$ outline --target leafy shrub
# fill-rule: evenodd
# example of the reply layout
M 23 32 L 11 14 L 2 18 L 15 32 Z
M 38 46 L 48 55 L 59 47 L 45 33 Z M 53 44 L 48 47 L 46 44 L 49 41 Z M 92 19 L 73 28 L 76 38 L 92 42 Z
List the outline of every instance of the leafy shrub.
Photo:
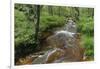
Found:
M 17 10 L 15 10 L 15 46 L 18 46 L 21 43 L 28 39 L 29 37 L 33 32 L 34 31 L 34 28 L 33 28 L 34 26 L 33 26 L 34 24 L 28 21 L 25 15 L 24 15 L 24 13 L 20 11 Z M 33 24 L 33 25 L 32 25 Z
M 94 27 L 93 18 L 91 17 L 80 17 L 80 21 L 78 23 L 78 31 L 84 34 L 86 34 L 92 36 L 94 35 Z
M 52 30 L 54 28 L 64 26 L 65 22 L 64 24 L 65 21 L 63 20 L 66 18 L 62 17 L 60 17 L 55 15 L 53 16 L 41 16 L 40 21 L 41 19 L 40 24 L 40 31 L 48 30 Z
M 85 48 L 85 52 L 86 56 L 94 56 L 94 41 L 93 37 L 85 35 L 82 36 L 82 41 Z
M 83 45 L 85 48 L 85 54 L 89 59 L 91 57 L 93 61 L 94 51 L 94 27 L 93 18 L 86 15 L 82 15 L 81 17 L 80 15 L 80 18 L 77 24 L 78 28 L 77 26 L 78 30 L 78 32 L 82 33 L 82 39 Z

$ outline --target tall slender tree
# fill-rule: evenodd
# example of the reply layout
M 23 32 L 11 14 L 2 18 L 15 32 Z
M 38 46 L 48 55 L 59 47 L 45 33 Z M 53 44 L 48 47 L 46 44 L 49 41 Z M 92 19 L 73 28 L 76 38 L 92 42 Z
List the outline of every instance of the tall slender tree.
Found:
M 37 47 L 39 47 L 39 37 L 38 39 L 39 35 L 39 29 L 40 17 L 40 5 L 35 5 L 35 13 L 34 17 L 35 25 L 35 42 Z
M 53 15 L 53 7 L 52 6 L 48 6 L 48 13 L 51 15 Z
M 79 13 L 80 15 L 79 8 L 77 7 L 75 7 L 75 11 L 77 12 L 75 15 L 76 20 L 79 20 Z
M 59 6 L 58 8 L 58 12 L 57 10 L 59 16 L 61 16 L 61 6 Z

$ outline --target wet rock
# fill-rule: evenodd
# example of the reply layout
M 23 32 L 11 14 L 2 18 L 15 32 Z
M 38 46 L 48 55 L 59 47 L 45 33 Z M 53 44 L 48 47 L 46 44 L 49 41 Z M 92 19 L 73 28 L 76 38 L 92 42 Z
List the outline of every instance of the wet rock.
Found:
M 61 61 L 65 60 L 63 61 L 67 60 L 65 61 L 81 61 L 83 58 L 84 52 L 84 48 L 81 46 L 80 41 L 81 43 L 80 34 L 78 33 L 74 33 L 66 31 L 60 31 L 58 32 L 54 35 L 50 37 L 47 38 L 47 40 L 49 44 L 50 47 L 51 45 L 51 48 L 58 48 L 63 50 L 65 54 L 64 55 L 63 57 L 62 55 L 63 60 Z M 60 60 L 60 59 L 56 59 L 59 60 Z
M 41 64 L 45 63 L 47 57 L 49 52 L 53 51 L 51 50 L 47 50 L 49 51 L 46 51 L 44 55 L 40 55 L 31 63 L 34 64 Z
M 37 64 L 48 63 L 52 63 L 67 62 L 82 61 L 83 59 L 84 52 L 84 48 L 82 47 L 81 46 L 80 42 L 81 38 L 80 40 L 80 34 L 78 33 L 74 33 L 66 31 L 56 31 L 54 35 L 48 37 L 46 40 L 48 46 L 46 47 L 49 47 L 51 50 L 48 51 L 43 55 L 39 57 L 33 61 L 33 64 Z

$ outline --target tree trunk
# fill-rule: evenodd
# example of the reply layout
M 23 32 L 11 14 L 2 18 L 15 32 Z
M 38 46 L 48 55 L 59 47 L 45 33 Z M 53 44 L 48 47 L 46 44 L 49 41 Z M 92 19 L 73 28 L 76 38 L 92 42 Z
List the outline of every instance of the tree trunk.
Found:
M 53 16 L 53 7 L 52 6 L 48 6 L 48 13 Z
M 35 42 L 37 47 L 39 47 L 39 37 L 38 39 L 39 35 L 39 29 L 40 17 L 40 5 L 35 5 L 35 18 L 34 16 L 35 20 Z
M 58 10 L 58 15 L 61 16 L 61 7 L 59 5 Z
M 78 13 L 75 14 L 76 20 L 79 20 L 79 8 L 77 7 L 75 7 L 75 11 Z

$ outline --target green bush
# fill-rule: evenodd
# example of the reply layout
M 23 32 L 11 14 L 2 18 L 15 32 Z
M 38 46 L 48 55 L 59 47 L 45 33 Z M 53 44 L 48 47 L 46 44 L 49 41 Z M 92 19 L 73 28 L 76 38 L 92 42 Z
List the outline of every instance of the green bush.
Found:
M 64 19 L 66 18 L 62 17 L 60 17 L 55 15 L 53 16 L 41 16 L 40 21 L 41 19 L 40 24 L 40 31 L 51 30 L 54 28 L 64 26 L 65 22 Z
M 33 26 L 34 28 L 34 24 L 28 21 L 27 18 L 23 12 L 16 10 L 15 11 L 15 46 L 17 46 L 21 43 L 25 41 L 29 38 L 30 34 L 31 36 L 34 30 Z
M 88 56 L 94 56 L 94 38 L 90 36 L 84 35 L 82 37 L 82 41 L 85 48 L 85 55 Z
M 94 35 L 94 27 L 93 18 L 91 17 L 80 17 L 80 21 L 78 23 L 78 31 L 84 34 L 86 34 L 92 36 Z

